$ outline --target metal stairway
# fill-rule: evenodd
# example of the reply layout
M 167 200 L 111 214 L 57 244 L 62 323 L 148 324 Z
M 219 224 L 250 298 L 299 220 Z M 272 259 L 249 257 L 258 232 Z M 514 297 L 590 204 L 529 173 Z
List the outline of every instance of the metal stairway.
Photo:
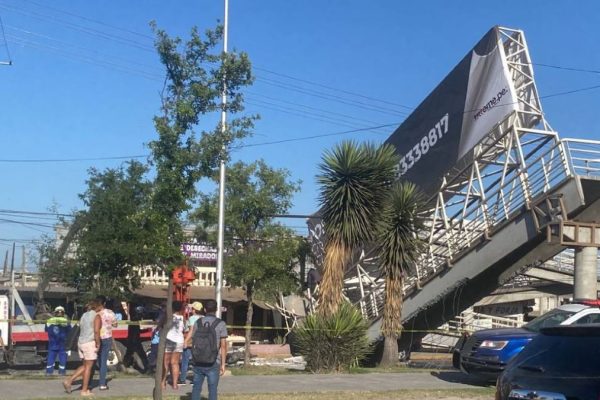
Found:
M 569 238 L 565 237 L 563 229 L 590 226 L 593 232 L 595 222 L 600 220 L 600 142 L 560 138 L 545 120 L 534 79 L 528 51 L 523 32 L 501 27 L 508 67 L 516 90 L 520 107 L 495 126 L 477 146 L 471 163 L 446 175 L 437 194 L 430 199 L 427 220 L 428 231 L 422 236 L 429 246 L 413 273 L 405 279 L 402 323 L 405 329 L 412 332 L 402 335 L 401 344 L 407 346 L 424 335 L 423 331 L 438 328 L 518 274 L 543 263 L 568 247 Z M 369 334 L 374 339 L 379 337 L 383 299 L 384 284 L 378 272 L 376 259 L 363 256 L 346 275 L 346 296 L 360 306 L 364 316 L 372 322 Z M 588 240 L 597 242 L 592 232 Z

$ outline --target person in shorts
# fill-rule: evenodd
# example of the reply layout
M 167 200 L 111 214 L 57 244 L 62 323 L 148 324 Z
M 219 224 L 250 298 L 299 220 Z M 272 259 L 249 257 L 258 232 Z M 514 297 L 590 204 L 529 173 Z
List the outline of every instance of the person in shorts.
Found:
M 81 366 L 70 377 L 63 381 L 63 386 L 66 392 L 70 393 L 73 382 L 80 377 L 82 377 L 81 396 L 87 397 L 94 396 L 89 387 L 90 377 L 93 366 L 97 359 L 97 355 L 100 344 L 100 337 L 101 321 L 98 312 L 101 308 L 100 302 L 93 300 L 87 305 L 87 311 L 84 313 L 79 322 L 80 330 L 78 341 L 78 349 L 79 355 L 83 362 Z
M 174 389 L 178 389 L 178 383 L 180 372 L 180 360 L 184 345 L 184 318 L 182 314 L 182 302 L 178 301 L 173 301 L 172 306 L 173 312 L 172 325 L 166 334 L 166 344 L 164 358 L 164 363 L 162 381 L 162 387 L 166 389 L 167 375 L 169 368 L 171 373 L 172 386 Z
M 208 400 L 217 400 L 217 390 L 219 379 L 225 372 L 226 365 L 227 345 L 226 339 L 228 335 L 225 321 L 219 320 L 215 327 L 215 331 L 217 335 L 219 352 L 214 362 L 210 364 L 198 364 L 194 363 L 194 370 L 193 387 L 191 395 L 191 400 L 201 400 L 201 392 L 204 380 L 206 379 L 208 388 Z M 204 307 L 206 315 L 199 320 L 201 324 L 212 324 L 216 321 L 217 302 L 211 299 L 205 302 Z M 186 344 L 192 347 L 193 337 L 198 325 L 195 323 L 186 336 Z

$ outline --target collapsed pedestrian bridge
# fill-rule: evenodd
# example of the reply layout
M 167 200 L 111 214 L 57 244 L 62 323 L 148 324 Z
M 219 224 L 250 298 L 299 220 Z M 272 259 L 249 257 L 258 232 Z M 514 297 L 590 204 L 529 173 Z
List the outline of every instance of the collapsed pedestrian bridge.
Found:
M 399 167 L 401 178 L 413 181 L 424 190 L 428 197 L 427 231 L 422 234 L 428 246 L 414 272 L 405 279 L 402 323 L 411 333 L 402 335 L 402 341 L 416 341 L 426 330 L 435 329 L 492 292 L 518 274 L 542 264 L 567 248 L 575 248 L 575 285 L 582 291 L 579 296 L 596 298 L 596 258 L 600 233 L 600 142 L 574 139 L 562 139 L 545 119 L 524 34 L 521 30 L 494 27 L 386 141 L 395 145 L 402 159 Z M 370 337 L 378 338 L 384 298 L 384 280 L 378 271 L 375 254 L 364 254 L 346 274 L 346 297 L 360 306 L 364 316 L 371 321 Z M 322 227 L 311 226 L 311 232 L 322 231 Z

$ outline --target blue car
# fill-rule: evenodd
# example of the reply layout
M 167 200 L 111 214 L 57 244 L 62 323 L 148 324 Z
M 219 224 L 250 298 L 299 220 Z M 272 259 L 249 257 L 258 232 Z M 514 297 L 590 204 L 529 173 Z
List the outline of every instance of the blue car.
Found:
M 550 311 L 519 328 L 488 329 L 475 332 L 471 335 L 461 338 L 454 349 L 453 360 L 453 365 L 465 373 L 487 381 L 495 381 L 511 359 L 518 355 L 533 338 L 538 335 L 540 329 L 560 325 L 600 323 L 600 308 L 594 305 L 582 304 L 567 304 Z

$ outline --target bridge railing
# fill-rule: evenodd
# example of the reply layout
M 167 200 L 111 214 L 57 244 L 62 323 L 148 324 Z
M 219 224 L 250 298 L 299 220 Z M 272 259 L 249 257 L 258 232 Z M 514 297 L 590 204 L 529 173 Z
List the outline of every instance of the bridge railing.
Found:
M 169 274 L 162 270 L 152 266 L 147 266 L 143 267 L 139 267 L 135 268 L 135 272 L 140 278 L 141 284 L 154 286 L 152 285 L 164 286 L 168 285 L 169 278 Z M 216 276 L 216 267 L 190 267 L 193 268 L 197 278 L 190 284 L 193 286 L 215 286 Z
M 404 293 L 420 288 L 427 280 L 432 278 L 448 264 L 467 253 L 471 247 L 483 240 L 490 239 L 496 229 L 519 214 L 533 201 L 549 193 L 572 175 L 600 177 L 600 141 L 566 139 L 561 141 L 535 138 L 529 140 L 519 135 L 520 148 L 525 149 L 533 147 L 523 158 L 519 165 L 512 166 L 513 171 L 509 171 L 510 151 L 513 146 L 506 137 L 504 142 L 507 147 L 507 154 L 499 159 L 504 161 L 501 174 L 496 170 L 491 170 L 485 165 L 473 167 L 472 174 L 480 188 L 479 196 L 472 190 L 473 182 L 465 183 L 462 188 L 457 189 L 455 198 L 443 198 L 442 192 L 434 210 L 428 221 L 430 227 L 428 241 L 430 245 L 419 266 L 416 274 L 406 278 Z M 377 318 L 381 313 L 383 305 L 383 284 L 374 286 L 371 282 L 358 302 L 366 317 L 372 320 Z M 558 265 L 564 263 L 563 269 L 568 267 L 570 255 L 565 254 L 550 262 Z M 494 164 L 502 164 L 501 160 Z
M 482 240 L 491 237 L 495 230 L 518 214 L 535 199 L 549 192 L 572 174 L 567 164 L 563 146 L 560 142 L 546 141 L 519 163 L 508 168 L 512 144 L 508 146 L 507 153 L 504 157 L 504 166 L 500 172 L 495 168 L 488 168 L 490 164 L 475 163 L 471 172 L 470 181 L 456 190 L 456 194 L 447 200 L 441 191 L 434 211 L 429 221 L 428 250 L 419 266 L 418 275 L 408 283 L 414 285 L 416 280 L 425 281 L 437 273 L 439 269 L 461 257 L 473 246 Z M 497 159 L 495 166 L 503 163 Z
M 466 311 L 447 323 L 448 330 L 461 332 L 466 331 L 471 332 L 483 329 L 508 328 L 520 327 L 524 322 L 521 315 L 513 317 L 505 317 L 483 314 L 470 311 Z
M 580 176 L 591 177 L 600 177 L 600 142 L 591 140 L 579 139 L 563 139 L 562 142 L 563 142 L 569 156 L 569 160 L 575 174 Z

